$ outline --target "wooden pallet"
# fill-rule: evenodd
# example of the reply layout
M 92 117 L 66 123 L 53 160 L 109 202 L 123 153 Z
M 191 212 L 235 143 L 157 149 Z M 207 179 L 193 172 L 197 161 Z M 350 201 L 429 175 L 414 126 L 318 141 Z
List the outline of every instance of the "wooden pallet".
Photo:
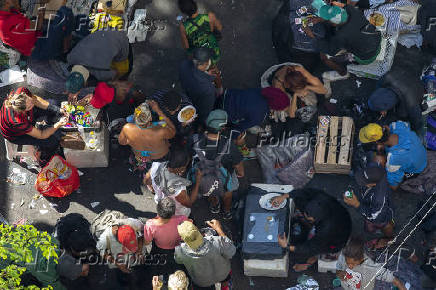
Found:
M 354 128 L 354 123 L 352 118 L 348 117 L 326 116 L 320 116 L 319 118 L 317 134 L 317 142 L 315 148 L 314 168 L 316 173 L 326 173 L 349 174 L 351 169 L 351 161 L 353 148 Z

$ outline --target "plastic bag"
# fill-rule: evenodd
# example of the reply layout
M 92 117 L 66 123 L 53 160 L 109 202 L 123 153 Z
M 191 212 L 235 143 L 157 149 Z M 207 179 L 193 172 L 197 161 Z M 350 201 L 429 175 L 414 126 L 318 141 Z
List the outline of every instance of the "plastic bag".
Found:
M 58 197 L 63 197 L 69 195 L 80 187 L 80 181 L 77 168 L 67 163 L 63 158 L 58 155 L 54 155 L 45 167 L 41 171 L 38 175 L 36 181 L 35 187 L 41 194 L 45 196 Z
M 279 170 L 276 176 L 280 180 L 281 184 L 290 184 L 294 186 L 294 189 L 298 189 L 302 188 L 312 179 L 314 174 L 313 161 L 313 153 L 310 148 L 295 159 L 295 160 L 285 167 Z

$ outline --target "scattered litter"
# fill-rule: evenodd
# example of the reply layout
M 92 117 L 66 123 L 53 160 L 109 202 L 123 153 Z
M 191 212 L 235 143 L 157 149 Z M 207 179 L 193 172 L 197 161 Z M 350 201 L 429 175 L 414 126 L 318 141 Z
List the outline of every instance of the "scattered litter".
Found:
M 79 176 L 83 176 L 85 174 L 79 170 L 78 169 L 78 174 Z
M 172 88 L 175 88 L 176 84 L 174 82 L 172 85 Z
M 93 208 L 97 207 L 100 203 L 101 202 L 91 202 L 91 207 Z
M 24 198 L 22 198 L 20 203 L 20 207 L 22 207 L 23 206 L 25 202 Z
M 40 210 L 40 212 L 39 210 L 40 214 L 44 215 L 48 213 L 48 210 Z
M 28 206 L 29 209 L 34 209 L 36 207 L 36 203 L 34 199 L 32 199 Z
M 361 82 L 358 80 L 356 80 L 357 89 L 358 88 L 360 88 L 362 83 L 363 82 Z
M 27 177 L 27 173 L 23 172 L 18 168 L 13 168 L 12 172 L 6 180 L 7 182 L 19 185 L 23 185 L 26 184 Z
M 253 286 L 254 288 L 255 284 L 251 277 L 249 277 L 249 284 L 252 288 Z
M 11 209 L 14 209 L 15 205 L 15 203 L 12 203 L 11 205 Z
M 330 98 L 329 102 L 330 100 L 330 103 L 336 104 L 337 102 L 337 100 L 333 98 Z
M 46 209 L 47 208 L 45 204 L 43 204 L 43 208 Z

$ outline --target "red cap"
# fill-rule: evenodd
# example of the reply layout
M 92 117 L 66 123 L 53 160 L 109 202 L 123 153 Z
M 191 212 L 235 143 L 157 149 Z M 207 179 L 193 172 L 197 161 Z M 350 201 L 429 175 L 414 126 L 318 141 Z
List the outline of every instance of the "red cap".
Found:
M 93 97 L 91 98 L 90 103 L 93 107 L 99 109 L 112 102 L 114 97 L 115 91 L 115 89 L 109 86 L 104 82 L 99 82 L 101 83 L 98 83 L 94 91 Z
M 118 228 L 118 232 L 117 237 L 118 235 L 118 240 L 123 246 L 123 252 L 126 253 L 135 253 L 138 249 L 138 244 L 136 234 L 132 227 L 131 227 L 127 225 L 123 225 Z
M 278 111 L 283 110 L 290 105 L 290 100 L 287 94 L 284 93 L 284 92 L 277 88 L 272 87 L 269 87 L 262 89 L 262 94 L 267 100 L 270 109 Z

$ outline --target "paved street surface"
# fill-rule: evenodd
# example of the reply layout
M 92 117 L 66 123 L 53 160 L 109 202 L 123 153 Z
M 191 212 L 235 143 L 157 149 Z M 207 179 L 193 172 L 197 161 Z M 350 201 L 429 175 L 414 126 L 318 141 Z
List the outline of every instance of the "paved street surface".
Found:
M 27 208 L 36 192 L 34 187 L 35 175 L 15 163 L 8 162 L 5 158 L 4 146 L 2 141 L 0 151 L 0 179 L 5 180 L 15 167 L 28 173 L 27 185 L 14 185 L 0 181 L 0 211 L 11 223 L 23 218 L 39 228 L 51 231 L 57 219 L 66 214 L 74 212 L 80 213 L 90 220 L 98 213 L 105 209 L 118 210 L 132 217 L 149 218 L 155 216 L 155 204 L 151 196 L 142 194 L 139 185 L 139 177 L 129 172 L 127 161 L 129 149 L 112 146 L 109 168 L 83 169 L 80 190 L 63 199 L 52 199 L 44 198 L 37 200 L 35 209 Z M 260 77 L 263 72 L 277 61 L 271 39 L 271 23 L 281 4 L 279 0 L 199 0 L 202 9 L 215 12 L 223 23 L 222 58 L 221 65 L 225 88 L 251 88 L 260 86 Z M 148 17 L 158 21 L 160 28 L 163 24 L 166 28 L 149 33 L 146 41 L 134 45 L 134 67 L 130 79 L 143 88 L 145 92 L 150 93 L 155 89 L 172 87 L 173 83 L 178 88 L 178 65 L 184 55 L 180 42 L 177 18 L 180 14 L 175 0 L 141 0 L 136 4 L 136 8 L 147 8 Z M 249 278 L 243 275 L 242 261 L 238 253 L 233 260 L 233 287 L 238 290 L 259 289 L 284 289 L 296 284 L 296 279 L 301 274 L 290 271 L 287 279 L 259 277 Z M 118 282 L 114 272 L 101 267 L 92 267 L 88 279 L 84 279 L 68 284 L 69 289 L 124 289 Z M 376 81 L 361 79 L 362 86 L 357 89 L 355 76 L 349 80 L 333 83 L 334 97 L 341 100 L 358 96 L 364 98 L 376 87 Z M 339 175 L 325 175 L 317 174 L 308 186 L 319 188 L 340 199 L 346 187 L 353 181 L 349 176 Z M 392 197 L 397 210 L 395 219 L 399 229 L 415 212 L 417 203 L 423 197 L 405 193 L 397 193 Z M 394 64 L 418 75 L 428 56 L 416 49 L 406 49 L 399 46 Z M 252 160 L 246 163 L 247 176 L 242 182 L 243 189 L 252 182 L 263 182 L 258 162 Z M 197 224 L 202 226 L 204 221 L 209 215 L 205 201 L 200 201 L 193 207 L 193 215 Z M 307 272 L 319 282 L 322 289 L 331 289 L 333 274 L 320 274 L 312 269 Z M 141 283 L 139 289 L 148 289 L 152 285 L 145 269 L 134 274 Z M 363 234 L 363 220 L 351 209 L 354 232 Z M 424 238 L 420 234 L 411 236 L 410 243 L 418 248 L 418 255 L 422 258 L 420 239 Z M 235 237 L 237 236 L 236 227 L 230 223 L 224 223 L 227 230 L 232 230 Z M 10 88 L 2 88 L 2 97 Z M 99 202 L 99 206 L 91 207 L 92 202 Z M 48 209 L 48 213 L 44 214 L 39 213 L 44 209 Z M 325 69 L 319 68 L 318 75 Z M 25 203 L 20 207 L 22 198 Z M 42 93 L 43 98 L 49 96 Z M 241 189 L 240 196 L 245 193 Z

